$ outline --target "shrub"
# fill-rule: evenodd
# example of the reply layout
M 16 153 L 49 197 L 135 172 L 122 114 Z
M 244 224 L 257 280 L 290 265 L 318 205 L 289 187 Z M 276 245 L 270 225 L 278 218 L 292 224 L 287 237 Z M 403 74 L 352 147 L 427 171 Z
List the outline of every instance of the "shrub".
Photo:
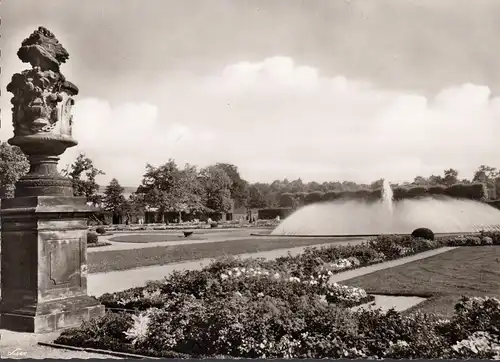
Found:
M 480 235 L 482 238 L 487 237 L 491 238 L 493 244 L 496 245 L 500 245 L 500 232 L 498 231 L 482 231 L 481 230 Z
M 413 245 L 413 240 L 410 236 L 394 235 L 381 235 L 369 241 L 369 246 L 374 250 L 384 255 L 388 260 L 399 258 L 404 255 L 409 254 L 409 249 Z
M 87 233 L 87 244 L 96 244 L 98 241 L 98 234 L 95 232 L 90 231 L 88 232 Z
M 434 196 L 445 195 L 446 193 L 446 187 L 442 186 L 431 186 L 427 189 L 427 193 L 430 195 Z
M 406 194 L 406 198 L 419 198 L 423 197 L 428 196 L 428 190 L 426 187 L 420 186 L 416 186 L 418 187 L 415 187 L 408 189 Z
M 492 238 L 487 236 L 483 236 L 481 239 L 482 245 L 493 245 L 493 240 Z
M 305 201 L 306 206 L 308 204 L 318 203 L 322 201 L 323 201 L 324 195 L 324 193 L 320 191 L 314 191 L 307 194 L 304 201 Z
M 291 208 L 268 208 L 266 209 L 259 209 L 258 212 L 258 218 L 264 220 L 274 220 L 278 215 L 282 220 L 291 214 L 292 210 Z
M 97 227 L 96 229 L 96 233 L 102 235 L 106 233 L 106 232 L 105 228 L 100 226 L 101 227 Z
M 421 238 L 429 240 L 435 240 L 435 236 L 432 230 L 431 230 L 427 228 L 417 228 L 412 232 L 411 236 L 415 238 Z
M 282 193 L 279 199 L 279 206 L 285 208 L 290 208 L 294 206 L 294 200 L 293 196 L 295 196 L 291 193 Z
M 333 201 L 340 198 L 340 193 L 335 191 L 328 191 L 327 193 L 326 191 L 323 197 L 323 200 L 326 201 Z
M 394 188 L 393 189 L 393 199 L 395 200 L 399 200 L 404 199 L 408 197 L 408 189 L 404 187 L 396 187 Z
M 456 184 L 446 188 L 446 195 L 456 198 L 460 198 L 471 199 L 480 201 L 484 201 L 487 197 L 487 193 L 485 185 L 481 183 L 477 183 L 475 184 L 466 185 L 464 184 Z
M 103 317 L 86 322 L 79 328 L 63 331 L 56 342 L 83 347 L 104 348 L 154 356 L 226 357 L 249 358 L 370 358 L 409 359 L 432 358 L 494 358 L 500 354 L 499 334 L 500 316 L 500 300 L 493 298 L 463 298 L 455 307 L 456 311 L 451 320 L 439 320 L 435 315 L 418 313 L 411 315 L 404 315 L 393 310 L 385 312 L 379 309 L 362 309 L 356 312 L 325 303 L 319 298 L 306 295 L 290 299 L 267 296 L 249 297 L 236 293 L 226 297 L 207 302 L 186 294 L 173 294 L 161 308 L 151 308 L 134 314 L 108 313 Z
M 211 228 L 215 228 L 218 227 L 218 223 L 216 222 L 212 222 L 210 225 Z

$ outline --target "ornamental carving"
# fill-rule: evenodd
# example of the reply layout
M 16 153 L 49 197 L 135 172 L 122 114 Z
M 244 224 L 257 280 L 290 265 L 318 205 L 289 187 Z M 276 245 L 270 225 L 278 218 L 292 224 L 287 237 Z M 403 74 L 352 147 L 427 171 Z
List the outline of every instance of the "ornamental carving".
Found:
M 30 64 L 32 68 L 13 75 L 11 82 L 7 86 L 7 90 L 15 96 L 11 99 L 13 115 L 14 136 L 26 136 L 38 134 L 53 134 L 71 136 L 71 129 L 72 121 L 71 108 L 74 103 L 72 96 L 78 95 L 78 88 L 66 79 L 60 71 L 60 65 L 69 58 L 69 54 L 50 31 L 43 27 L 40 27 L 24 40 L 17 54 L 21 61 Z

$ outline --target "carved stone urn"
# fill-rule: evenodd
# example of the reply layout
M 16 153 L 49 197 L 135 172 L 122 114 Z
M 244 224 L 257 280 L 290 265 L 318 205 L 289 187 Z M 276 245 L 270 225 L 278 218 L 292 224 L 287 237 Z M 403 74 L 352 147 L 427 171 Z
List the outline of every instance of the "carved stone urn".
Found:
M 29 157 L 30 171 L 16 183 L 15 198 L 2 200 L 1 209 L 2 224 L 1 253 L 1 283 L 0 328 L 18 331 L 40 333 L 53 331 L 77 325 L 91 317 L 104 315 L 104 307 L 87 295 L 87 220 L 92 208 L 86 205 L 86 198 L 73 196 L 72 182 L 58 173 L 57 166 L 59 157 L 68 148 L 78 144 L 71 134 L 72 122 L 71 108 L 74 103 L 73 96 L 78 95 L 78 88 L 66 80 L 59 68 L 70 56 L 50 31 L 41 26 L 24 40 L 17 54 L 22 61 L 30 64 L 32 68 L 13 75 L 6 89 L 12 93 L 14 137 L 7 142 L 18 147 Z

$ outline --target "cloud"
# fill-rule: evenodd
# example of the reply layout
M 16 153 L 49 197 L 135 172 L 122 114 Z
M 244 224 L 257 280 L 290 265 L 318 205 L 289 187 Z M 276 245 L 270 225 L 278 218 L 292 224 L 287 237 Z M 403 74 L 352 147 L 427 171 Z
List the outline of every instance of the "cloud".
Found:
M 173 157 L 180 164 L 187 162 L 203 166 L 216 162 L 231 162 L 239 167 L 243 177 L 251 181 L 270 181 L 277 179 L 300 177 L 304 180 L 350 180 L 366 182 L 385 177 L 396 182 L 410 180 L 415 176 L 441 172 L 446 168 L 457 168 L 463 177 L 471 177 L 474 170 L 482 163 L 500 167 L 500 144 L 496 136 L 500 130 L 500 99 L 492 96 L 488 86 L 469 84 L 447 87 L 430 99 L 417 93 L 380 88 L 364 80 L 348 79 L 344 76 L 326 77 L 313 67 L 297 64 L 288 57 L 273 57 L 257 62 L 240 62 L 226 67 L 217 74 L 205 77 L 162 77 L 158 84 L 150 83 L 144 93 L 149 97 L 147 102 L 110 104 L 106 101 L 92 98 L 78 99 L 75 108 L 74 134 L 80 145 L 63 157 L 69 163 L 78 151 L 85 151 L 107 174 L 105 182 L 116 176 L 123 185 L 135 185 L 140 181 L 146 163 L 159 164 Z
M 159 164 L 167 160 L 171 154 L 175 154 L 175 149 L 181 147 L 191 147 L 203 140 L 206 135 L 202 132 L 197 132 L 178 122 L 160 122 L 158 106 L 147 103 L 124 103 L 113 106 L 105 101 L 92 98 L 86 98 L 77 102 L 73 110 L 74 118 L 73 137 L 79 141 L 79 146 L 70 149 L 64 154 L 61 160 L 62 165 L 72 163 L 78 153 L 83 152 L 91 158 L 97 166 L 106 172 L 105 181 L 115 177 L 124 185 L 136 185 L 143 173 L 146 163 Z

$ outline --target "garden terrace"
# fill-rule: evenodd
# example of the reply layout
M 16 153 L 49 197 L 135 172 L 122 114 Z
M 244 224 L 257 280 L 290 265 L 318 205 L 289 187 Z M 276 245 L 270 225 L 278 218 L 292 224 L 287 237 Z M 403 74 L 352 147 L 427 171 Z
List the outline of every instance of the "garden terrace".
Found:
M 223 258 L 200 270 L 173 273 L 162 281 L 150 282 L 147 286 L 101 296 L 100 301 L 109 308 L 124 310 L 128 313 L 108 311 L 106 317 L 86 323 L 79 328 L 63 332 L 55 342 L 74 346 L 98 348 L 159 357 L 208 357 L 223 356 L 257 358 L 339 358 L 343 357 L 410 358 L 491 358 L 500 354 L 497 325 L 500 320 L 500 299 L 459 299 L 457 308 L 450 320 L 440 320 L 437 315 L 419 314 L 406 315 L 392 311 L 385 313 L 375 310 L 351 311 L 350 307 L 366 302 L 370 297 L 363 288 L 344 286 L 328 283 L 329 276 L 342 271 L 414 254 L 446 245 L 478 245 L 457 250 L 477 250 L 477 256 L 472 258 L 473 263 L 491 253 L 500 240 L 500 234 L 490 233 L 475 237 L 455 237 L 432 241 L 400 236 L 383 236 L 360 245 L 331 246 L 307 249 L 303 254 L 270 260 Z M 459 262 L 464 271 L 472 259 L 451 256 L 449 261 Z M 480 340 L 484 342 L 480 351 L 466 347 Z M 482 295 L 487 294 L 489 289 L 485 288 Z M 491 277 L 499 278 L 495 272 Z

